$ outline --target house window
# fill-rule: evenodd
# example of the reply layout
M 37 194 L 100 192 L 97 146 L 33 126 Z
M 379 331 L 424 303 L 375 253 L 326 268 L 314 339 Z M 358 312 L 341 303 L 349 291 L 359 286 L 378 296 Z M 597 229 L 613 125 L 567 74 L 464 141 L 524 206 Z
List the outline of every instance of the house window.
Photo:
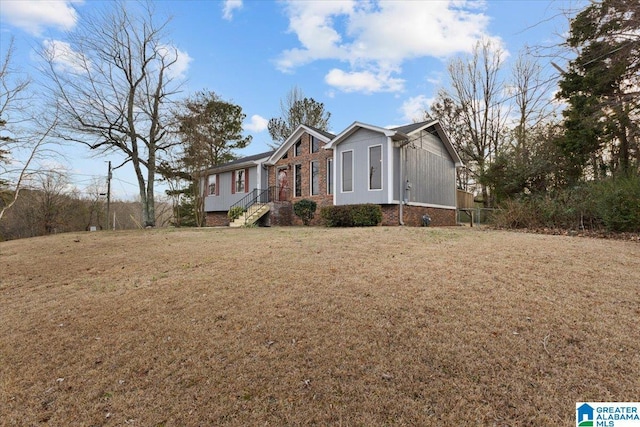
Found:
M 310 163 L 311 179 L 311 187 L 310 189 L 311 195 L 318 195 L 319 193 L 319 162 L 317 161 L 311 161 Z
M 301 139 L 297 141 L 294 146 L 294 156 L 298 156 L 301 155 L 302 142 Z
M 380 145 L 369 147 L 369 190 L 378 190 L 382 189 L 382 146 Z
M 342 192 L 349 192 L 353 191 L 353 151 L 346 151 L 342 153 Z
M 238 193 L 243 193 L 247 190 L 245 190 L 246 186 L 246 177 L 245 170 L 239 170 L 235 171 L 235 192 Z
M 208 178 L 208 195 L 218 195 L 217 188 L 218 174 L 213 174 L 215 175 L 209 175 Z
M 333 194 L 333 170 L 332 172 L 333 167 L 332 162 L 333 164 L 332 159 L 327 159 L 327 180 L 326 178 L 327 186 L 327 194 Z
M 319 150 L 319 140 L 313 136 L 310 136 L 310 152 L 313 153 L 317 153 Z
M 297 197 L 301 197 L 302 195 L 302 190 L 301 192 L 302 184 L 302 175 L 302 166 L 301 164 L 297 164 L 296 166 L 295 164 L 294 181 L 295 191 L 294 196 Z

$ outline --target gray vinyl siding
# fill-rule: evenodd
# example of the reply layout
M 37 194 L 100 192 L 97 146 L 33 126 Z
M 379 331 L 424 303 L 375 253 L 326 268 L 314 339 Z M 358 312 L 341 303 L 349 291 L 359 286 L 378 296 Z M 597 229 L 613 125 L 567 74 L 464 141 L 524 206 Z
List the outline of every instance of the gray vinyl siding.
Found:
M 390 172 L 389 163 L 389 142 L 387 137 L 378 132 L 360 128 L 342 142 L 335 147 L 334 168 L 336 172 L 335 196 L 335 205 L 341 205 L 367 203 L 382 204 L 388 203 L 389 193 L 388 177 Z M 369 146 L 382 145 L 382 190 L 369 190 Z M 353 150 L 353 192 L 342 192 L 342 152 Z
M 258 186 L 256 182 L 256 184 L 255 188 L 260 188 L 258 189 L 264 190 L 268 189 L 268 168 L 264 167 L 263 168 L 262 165 L 256 167 L 257 171 L 260 171 L 260 183 Z M 250 187 L 251 190 L 255 187 Z M 250 179 L 251 181 L 251 176 Z
M 257 179 L 258 167 L 254 166 L 248 168 L 249 182 L 245 185 L 248 192 L 232 194 L 232 183 L 233 171 L 228 171 L 219 173 L 219 196 L 206 196 L 204 202 L 204 210 L 207 212 L 224 211 L 228 211 L 231 206 L 243 198 L 247 196 L 247 194 L 257 187 Z M 263 179 L 263 182 L 266 182 L 266 174 Z M 241 170 L 246 168 L 237 168 Z
M 399 187 L 400 173 L 400 148 L 394 147 L 392 151 L 393 163 L 393 189 L 392 187 L 393 200 L 397 202 L 400 198 L 399 193 L 400 191 Z
M 418 135 L 411 135 L 412 144 L 406 148 L 406 176 L 411 185 L 411 189 L 405 195 L 408 202 L 422 203 L 449 206 L 455 206 L 456 202 L 455 179 L 456 170 L 454 162 L 438 137 L 423 131 Z

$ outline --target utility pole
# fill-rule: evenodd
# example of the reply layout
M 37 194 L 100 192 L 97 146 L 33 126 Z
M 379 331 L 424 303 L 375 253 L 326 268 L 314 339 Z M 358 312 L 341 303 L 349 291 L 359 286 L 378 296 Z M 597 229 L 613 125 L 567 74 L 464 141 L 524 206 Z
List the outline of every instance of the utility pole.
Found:
M 108 161 L 108 165 L 107 186 L 107 206 L 106 223 L 106 227 L 108 231 L 110 227 L 110 183 L 112 178 L 112 174 L 111 161 Z

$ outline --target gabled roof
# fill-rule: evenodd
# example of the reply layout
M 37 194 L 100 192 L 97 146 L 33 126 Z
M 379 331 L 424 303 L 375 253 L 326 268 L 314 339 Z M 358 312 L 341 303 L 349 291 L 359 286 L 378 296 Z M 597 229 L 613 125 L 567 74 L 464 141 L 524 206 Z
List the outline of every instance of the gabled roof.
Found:
M 435 121 L 431 120 L 430 121 L 426 121 L 414 123 L 409 124 L 400 126 L 391 129 L 407 134 L 409 134 L 421 128 L 426 127 L 427 127 Z
M 425 121 L 402 126 L 394 129 L 398 130 L 401 129 L 410 136 L 424 130 L 428 130 L 430 127 L 434 129 L 454 162 L 456 167 L 460 167 L 465 166 L 455 149 L 443 127 L 438 120 L 431 120 L 429 121 Z
M 356 121 L 339 134 L 328 144 L 323 148 L 328 149 L 333 149 L 333 147 L 341 142 L 359 129 L 367 129 L 376 132 L 381 133 L 395 141 L 399 141 L 403 140 L 408 139 L 408 136 L 404 133 L 397 130 L 384 128 L 359 122 Z
M 334 138 L 336 135 L 332 133 L 325 131 L 322 130 L 312 126 L 306 125 L 305 126 L 324 136 L 329 139 L 329 140 Z
M 272 155 L 274 151 L 265 152 L 244 157 L 219 165 L 213 167 L 206 170 L 207 174 L 224 172 L 226 171 L 238 169 L 243 167 L 256 165 L 263 162 L 267 159 Z
M 335 145 L 339 144 L 360 128 L 371 130 L 375 132 L 381 133 L 395 141 L 405 141 L 410 142 L 411 136 L 421 131 L 431 128 L 435 130 L 449 154 L 453 160 L 456 167 L 464 166 L 462 161 L 453 146 L 448 136 L 440 124 L 438 120 L 430 120 L 401 126 L 389 129 L 363 123 L 359 122 L 355 122 L 342 132 L 335 137 L 330 143 L 325 146 L 325 149 L 333 149 Z
M 272 154 L 266 162 L 267 165 L 272 165 L 282 158 L 287 151 L 294 143 L 298 141 L 303 134 L 307 133 L 317 138 L 326 144 L 336 136 L 328 132 L 320 130 L 311 126 L 301 124 L 296 129 Z

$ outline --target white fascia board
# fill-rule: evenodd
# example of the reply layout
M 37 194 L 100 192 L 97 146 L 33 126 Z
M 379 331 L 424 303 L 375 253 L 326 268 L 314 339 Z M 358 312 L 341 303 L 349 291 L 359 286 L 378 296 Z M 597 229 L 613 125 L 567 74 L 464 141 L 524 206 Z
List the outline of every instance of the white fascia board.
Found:
M 443 205 L 415 202 L 407 202 L 406 205 L 413 206 L 428 207 L 433 208 L 448 209 L 455 210 L 456 206 Z
M 234 163 L 231 165 L 225 166 L 227 165 L 222 165 L 218 167 L 209 169 L 203 173 L 207 176 L 213 174 L 217 174 L 235 170 L 242 169 L 248 167 L 259 166 L 263 164 L 269 157 L 265 157 L 263 158 L 257 159 L 244 162 Z
M 325 146 L 325 149 L 332 149 L 357 130 L 361 128 L 370 130 L 376 132 L 381 133 L 388 137 L 394 137 L 400 134 L 400 133 L 392 130 L 356 121 L 331 140 L 331 142 Z
M 281 159 L 285 152 L 305 133 L 307 133 L 317 138 L 326 144 L 330 139 L 323 134 L 319 133 L 305 125 L 301 123 L 296 129 L 276 150 L 271 156 L 265 163 L 268 165 L 274 165 L 277 161 Z M 325 144 L 325 148 L 327 148 Z

